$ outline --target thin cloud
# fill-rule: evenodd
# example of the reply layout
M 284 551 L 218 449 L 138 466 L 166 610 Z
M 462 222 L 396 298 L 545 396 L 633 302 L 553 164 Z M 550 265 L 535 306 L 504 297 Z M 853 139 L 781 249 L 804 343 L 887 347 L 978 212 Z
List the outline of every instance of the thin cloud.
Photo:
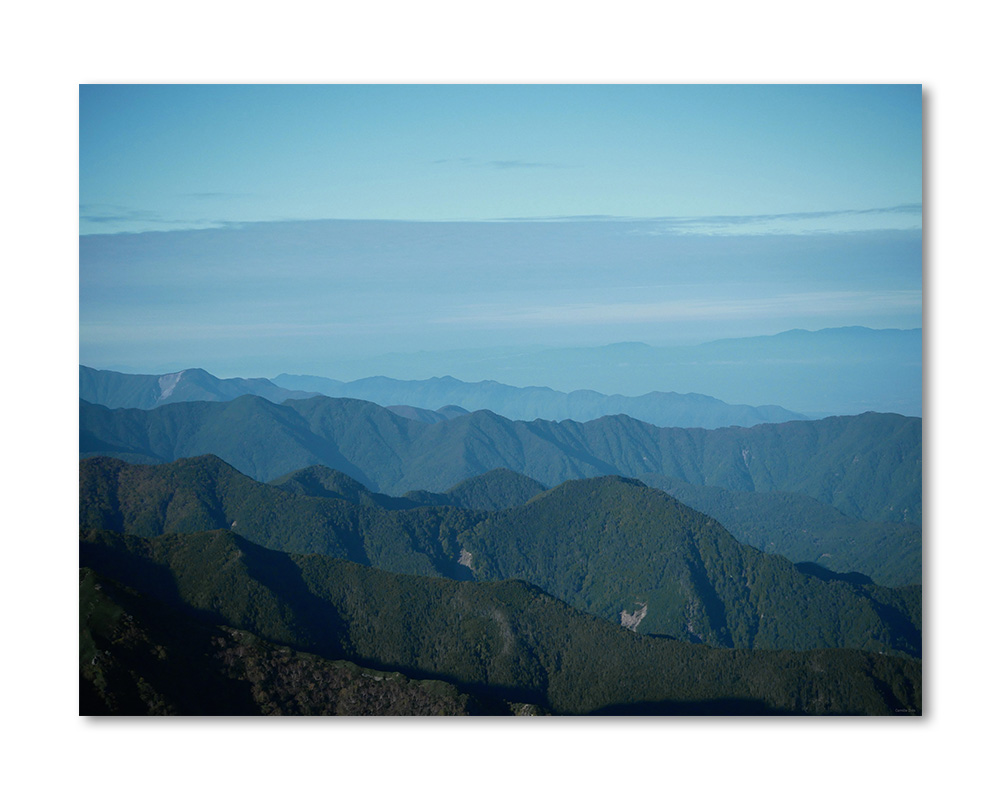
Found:
M 507 308 L 485 307 L 469 308 L 458 314 L 432 320 L 438 324 L 486 325 L 491 326 L 570 325 L 628 322 L 664 322 L 684 320 L 708 320 L 770 318 L 785 314 L 823 315 L 832 313 L 847 314 L 872 311 L 901 310 L 920 310 L 922 302 L 922 292 L 918 290 L 899 290 L 895 291 L 844 291 L 793 293 L 760 298 L 713 299 L 638 303 L 592 303 L 522 308 Z
M 495 160 L 486 162 L 486 166 L 504 170 L 509 169 L 560 169 L 567 168 L 567 165 L 551 162 L 534 162 L 519 160 Z
M 721 215 L 698 217 L 689 217 L 667 218 L 667 221 L 676 221 L 681 223 L 702 222 L 710 223 L 715 222 L 728 224 L 737 223 L 753 223 L 758 222 L 808 220 L 855 215 L 865 215 L 895 213 L 908 213 L 919 212 L 923 207 L 919 204 L 907 204 L 898 206 L 879 208 L 827 210 L 821 211 L 750 215 Z
M 144 209 L 135 209 L 122 206 L 91 204 L 81 204 L 79 219 L 81 224 L 110 226 L 129 225 L 135 229 L 129 232 L 143 232 L 150 229 L 160 230 L 166 227 L 170 229 L 184 229 L 226 227 L 241 224 L 234 221 L 214 218 L 181 218 L 167 217 L 157 212 Z
M 203 200 L 214 199 L 228 199 L 248 197 L 252 195 L 248 193 L 227 192 L 221 191 L 215 191 L 213 192 L 199 192 L 185 193 L 178 195 L 179 197 Z
M 487 168 L 503 170 L 518 169 L 569 169 L 571 165 L 554 162 L 542 162 L 517 159 L 504 159 L 486 160 L 467 157 L 439 159 L 430 162 L 437 165 L 448 164 L 480 168 Z
M 558 222 L 597 221 L 645 223 L 658 226 L 664 229 L 686 229 L 692 226 L 733 225 L 748 225 L 769 222 L 784 222 L 817 220 L 857 215 L 918 214 L 922 212 L 922 204 L 915 203 L 889 207 L 862 209 L 847 209 L 750 215 L 715 215 L 660 217 L 644 217 L 624 215 L 564 215 L 525 217 L 508 217 L 498 218 L 492 221 L 518 221 Z

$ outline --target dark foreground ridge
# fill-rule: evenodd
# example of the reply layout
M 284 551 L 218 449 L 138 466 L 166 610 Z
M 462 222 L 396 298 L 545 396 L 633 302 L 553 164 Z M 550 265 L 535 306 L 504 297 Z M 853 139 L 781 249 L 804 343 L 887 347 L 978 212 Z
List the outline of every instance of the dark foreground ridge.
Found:
M 81 603 L 81 700 L 85 709 L 146 708 L 149 713 L 224 713 L 201 707 L 199 698 L 221 687 L 220 697 L 234 698 L 226 713 L 273 713 L 298 696 L 294 687 L 321 677 L 330 666 L 308 658 L 350 661 L 354 668 L 402 673 L 410 681 L 438 680 L 452 686 L 397 686 L 415 706 L 444 712 L 469 708 L 471 702 L 501 703 L 507 714 L 527 703 L 561 714 L 703 712 L 707 708 L 733 713 L 863 714 L 920 713 L 921 703 L 921 662 L 850 650 L 820 650 L 805 652 L 728 650 L 640 635 L 578 611 L 524 582 L 475 583 L 395 574 L 330 557 L 293 555 L 261 548 L 226 530 L 145 539 L 121 534 L 94 532 L 81 535 L 82 590 L 87 600 Z M 161 604 L 205 631 L 181 646 L 159 640 L 164 627 L 149 621 Z M 232 650 L 247 634 L 265 640 L 245 666 L 205 670 L 206 659 L 224 663 Z M 300 702 L 318 714 L 339 707 L 341 698 L 317 698 L 307 686 Z M 142 675 L 130 667 L 129 657 L 142 661 L 149 652 L 171 669 Z M 162 680 L 164 674 L 192 677 L 192 683 Z M 269 648 L 291 648 L 308 656 Z M 249 692 L 254 703 L 240 705 Z
M 145 467 L 103 457 L 81 461 L 80 529 L 112 530 L 148 537 L 213 529 L 229 529 L 264 547 L 292 553 L 328 555 L 400 573 L 466 580 L 525 580 L 581 610 L 646 633 L 728 647 L 790 649 L 848 647 L 915 657 L 921 654 L 920 587 L 891 589 L 827 573 L 811 575 L 782 557 L 762 553 L 738 542 L 718 523 L 637 480 L 611 476 L 567 482 L 512 508 L 491 512 L 448 506 L 389 508 L 394 499 L 371 493 L 350 479 L 325 468 L 298 473 L 273 485 L 259 484 L 212 455 Z M 472 480 L 477 489 L 500 488 L 493 498 L 525 484 L 516 476 L 500 472 L 487 481 Z M 310 496 L 287 488 L 309 486 Z M 467 482 L 445 496 L 464 493 Z

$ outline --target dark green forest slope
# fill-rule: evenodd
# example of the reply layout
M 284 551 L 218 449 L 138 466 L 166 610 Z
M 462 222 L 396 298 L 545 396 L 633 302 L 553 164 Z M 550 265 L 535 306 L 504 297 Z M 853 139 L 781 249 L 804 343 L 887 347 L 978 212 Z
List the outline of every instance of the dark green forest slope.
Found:
M 434 493 L 423 491 L 410 491 L 404 497 L 425 505 L 456 505 L 464 508 L 494 511 L 505 510 L 522 504 L 544 491 L 547 487 L 535 480 L 505 468 L 498 468 L 462 481 L 444 493 Z
M 530 714 L 539 712 L 535 706 L 491 701 L 483 702 L 443 681 L 414 681 L 399 673 L 368 669 L 344 660 L 335 661 L 271 643 L 249 632 L 199 621 L 183 610 L 154 599 L 84 568 L 80 576 L 80 714 L 85 715 L 418 715 Z
M 765 554 L 737 541 L 714 520 L 635 480 L 612 476 L 567 482 L 517 508 L 489 516 L 461 541 L 478 580 L 524 579 L 580 609 L 601 617 L 630 622 L 640 631 L 723 646 L 804 649 L 819 647 L 847 647 L 919 656 L 921 651 L 920 586 L 892 589 L 843 579 L 832 573 L 807 573 L 784 558 Z
M 107 457 L 80 461 L 80 529 L 108 529 L 146 537 L 223 528 L 233 530 L 261 546 L 297 553 L 320 553 L 404 573 L 462 578 L 471 578 L 468 568 L 460 564 L 459 532 L 469 530 L 486 514 L 450 506 L 414 507 L 401 510 L 383 508 L 379 497 L 347 478 L 335 479 L 331 470 L 322 471 L 328 486 L 340 486 L 338 496 L 312 496 L 253 481 L 215 456 L 203 456 L 163 465 L 134 465 Z
M 80 455 L 111 455 L 141 463 L 165 462 L 211 452 L 257 480 L 269 480 L 318 463 L 345 473 L 373 490 L 394 494 L 413 490 L 442 491 L 467 478 L 500 468 L 513 470 L 551 487 L 567 480 L 613 474 L 634 477 L 651 472 L 686 482 L 742 491 L 802 493 L 856 518 L 920 525 L 922 514 L 921 469 L 921 419 L 878 413 L 716 430 L 660 428 L 620 415 L 587 422 L 515 422 L 483 410 L 433 424 L 403 418 L 379 406 L 361 401 L 320 397 L 275 404 L 247 395 L 227 403 L 178 403 L 147 411 L 108 408 L 81 402 Z
M 91 532 L 81 537 L 81 566 L 94 572 L 83 581 L 114 580 L 152 599 L 188 613 L 197 624 L 228 627 L 327 659 L 345 659 L 364 668 L 400 672 L 416 680 L 435 679 L 454 684 L 459 692 L 508 702 L 536 703 L 556 713 L 765 713 L 860 714 L 919 713 L 921 706 L 921 662 L 843 649 L 804 652 L 725 650 L 637 634 L 578 611 L 523 582 L 477 583 L 394 574 L 321 555 L 299 556 L 263 549 L 226 530 L 146 539 L 114 533 Z M 98 636 L 117 630 L 113 618 L 125 605 L 103 602 L 93 582 L 84 592 L 92 599 L 80 606 L 92 639 L 81 638 L 81 662 L 100 667 Z M 99 702 L 110 690 L 98 685 L 117 669 L 84 672 L 84 700 Z M 140 632 L 138 638 L 156 648 L 157 638 Z M 126 674 L 123 695 L 138 680 Z M 236 696 L 246 690 L 242 684 L 229 687 Z M 196 645 L 195 660 L 205 654 Z M 167 647 L 162 660 L 172 658 Z
M 638 477 L 649 486 L 661 489 L 685 504 L 717 520 L 739 540 L 765 552 L 780 554 L 795 562 L 814 562 L 836 572 L 856 572 L 870 577 L 875 582 L 889 587 L 922 583 L 922 532 L 920 526 L 894 522 L 870 521 L 848 516 L 831 506 L 800 493 L 788 492 L 749 492 L 710 486 L 697 486 L 672 478 L 647 473 Z
M 826 575 L 806 574 L 786 560 L 737 543 L 717 522 L 634 480 L 608 477 L 568 482 L 508 511 L 488 512 L 445 506 L 388 509 L 348 478 L 323 470 L 320 475 L 331 496 L 312 496 L 253 481 L 212 455 L 164 465 L 134 465 L 108 458 L 86 459 L 80 467 L 80 529 L 112 530 L 149 537 L 219 528 L 229 529 L 262 546 L 294 553 L 319 553 L 406 574 L 486 580 L 520 577 L 584 611 L 624 624 L 624 615 L 643 609 L 635 627 L 642 632 L 731 647 L 792 648 L 849 647 L 914 656 L 920 655 L 920 587 L 891 589 Z
M 404 509 L 430 505 L 450 505 L 479 510 L 503 510 L 523 503 L 547 489 L 540 483 L 509 469 L 500 468 L 466 479 L 445 492 L 409 491 L 402 498 L 371 492 L 359 482 L 342 473 L 319 464 L 292 473 L 269 483 L 274 486 L 302 495 L 343 499 L 359 505 L 375 505 L 388 509 Z

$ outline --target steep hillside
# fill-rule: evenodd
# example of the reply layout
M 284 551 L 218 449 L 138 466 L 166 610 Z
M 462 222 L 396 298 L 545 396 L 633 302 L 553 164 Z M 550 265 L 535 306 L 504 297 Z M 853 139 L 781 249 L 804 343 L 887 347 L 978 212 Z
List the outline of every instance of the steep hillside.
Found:
M 159 375 L 135 375 L 95 369 L 80 365 L 79 370 L 80 399 L 111 408 L 132 408 L 149 409 L 172 403 L 194 401 L 228 401 L 247 394 L 260 396 L 272 402 L 279 403 L 290 398 L 305 398 L 316 393 L 284 389 L 265 379 L 246 379 L 240 378 L 220 379 L 201 369 L 188 369 L 175 373 Z
M 141 466 L 103 458 L 81 462 L 80 529 L 111 530 L 151 537 L 217 528 L 231 529 L 256 544 L 293 553 L 320 553 L 407 574 L 486 580 L 517 578 L 529 581 L 578 608 L 621 624 L 641 606 L 643 617 L 634 627 L 644 632 L 724 646 L 782 648 L 848 647 L 909 655 L 920 655 L 920 587 L 894 590 L 824 574 L 808 576 L 781 557 L 765 555 L 734 540 L 717 522 L 636 481 L 613 477 L 568 482 L 506 512 L 476 512 L 447 506 L 391 510 L 363 500 L 361 505 L 336 497 L 311 497 L 254 482 L 214 457 L 206 456 L 162 466 Z
M 374 506 L 386 509 L 405 509 L 434 504 L 419 502 L 409 497 L 395 497 L 370 491 L 364 485 L 345 474 L 321 465 L 317 465 L 298 470 L 269 482 L 270 485 L 291 493 L 303 496 L 344 500 L 355 505 Z
M 443 493 L 433 493 L 419 490 L 408 492 L 405 498 L 424 505 L 454 505 L 464 508 L 491 511 L 505 510 L 522 504 L 548 488 L 539 482 L 508 469 L 499 468 L 465 480 Z
M 638 477 L 649 486 L 661 489 L 685 504 L 717 520 L 738 540 L 768 553 L 777 553 L 795 562 L 813 562 L 836 572 L 865 574 L 877 583 L 888 586 L 901 586 L 922 583 L 922 533 L 919 526 L 892 522 L 874 522 L 848 516 L 829 505 L 802 494 L 790 492 L 748 492 L 709 486 L 696 486 L 676 479 L 646 473 Z
M 319 553 L 399 572 L 469 579 L 469 570 L 458 562 L 461 555 L 456 534 L 474 526 L 485 514 L 447 506 L 389 510 L 371 500 L 372 493 L 358 492 L 360 504 L 339 496 L 314 497 L 255 482 L 214 456 L 204 456 L 156 466 L 134 465 L 103 457 L 80 462 L 80 529 L 114 530 L 145 537 L 223 528 L 236 531 L 248 540 L 267 547 L 295 553 Z M 344 476 L 341 485 L 349 485 L 349 479 Z
M 455 684 L 460 691 L 542 705 L 557 713 L 777 713 L 892 714 L 902 710 L 918 714 L 921 706 L 920 662 L 852 651 L 787 652 L 722 650 L 642 636 L 579 612 L 523 582 L 481 584 L 397 575 L 322 556 L 295 556 L 262 549 L 229 532 L 176 535 L 147 539 L 95 532 L 81 538 L 81 565 L 162 602 L 187 610 L 204 624 L 224 625 L 327 658 L 344 658 L 364 667 L 403 672 L 414 678 L 433 678 Z
M 80 580 L 80 715 L 445 715 L 537 713 L 537 708 L 520 704 L 510 707 L 498 702 L 485 704 L 442 681 L 412 681 L 398 672 L 390 673 L 362 668 L 348 661 L 333 661 L 271 643 L 246 631 L 200 623 L 179 609 L 147 597 L 84 568 Z
M 856 518 L 920 525 L 922 514 L 922 431 L 920 419 L 875 413 L 718 430 L 659 428 L 622 415 L 586 422 L 510 421 L 485 410 L 430 424 L 404 418 L 365 401 L 319 397 L 275 405 L 259 397 L 244 396 L 228 403 L 178 403 L 147 411 L 131 409 L 110 410 L 81 401 L 80 455 L 113 455 L 145 463 L 213 453 L 257 480 L 272 480 L 306 466 L 321 464 L 343 472 L 373 490 L 394 494 L 420 489 L 439 493 L 463 480 L 499 468 L 514 470 L 550 487 L 571 479 L 613 474 L 633 477 L 651 472 L 693 484 L 757 492 L 795 492 L 809 496 Z
M 920 587 L 893 589 L 845 580 L 833 574 L 807 575 L 785 558 L 767 555 L 736 541 L 717 522 L 634 480 L 609 477 L 568 482 L 533 499 L 521 507 L 492 515 L 477 525 L 470 536 L 459 535 L 477 580 L 519 579 L 528 581 L 580 609 L 647 633 L 727 647 L 789 649 L 849 647 L 917 656 L 921 655 Z

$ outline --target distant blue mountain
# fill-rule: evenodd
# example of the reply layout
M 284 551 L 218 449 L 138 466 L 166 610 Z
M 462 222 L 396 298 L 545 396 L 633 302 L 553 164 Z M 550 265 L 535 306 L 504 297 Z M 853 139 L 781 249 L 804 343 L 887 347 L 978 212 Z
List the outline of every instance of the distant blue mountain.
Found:
M 220 379 L 201 369 L 188 369 L 164 375 L 136 375 L 95 369 L 79 365 L 79 383 L 80 399 L 111 408 L 131 408 L 150 409 L 173 403 L 193 401 L 226 401 L 249 394 L 263 397 L 271 402 L 280 403 L 287 399 L 302 399 L 313 396 L 314 393 L 290 390 L 277 386 L 264 378 L 246 379 L 240 378 Z
M 354 362 L 337 362 L 328 369 L 346 380 L 376 373 L 402 379 L 423 379 L 444 373 L 466 382 L 493 380 L 516 386 L 544 386 L 567 392 L 584 387 L 602 393 L 637 396 L 653 392 L 700 393 L 727 402 L 759 406 L 773 404 L 813 417 L 856 414 L 873 411 L 922 416 L 922 330 L 874 329 L 862 327 L 843 327 L 811 331 L 795 329 L 774 335 L 719 340 L 691 346 L 656 347 L 630 341 L 598 347 L 477 350 L 396 354 Z M 289 387 L 281 375 L 275 382 Z
M 775 406 L 730 405 L 707 395 L 669 392 L 652 392 L 639 397 L 603 394 L 587 390 L 578 390 L 566 393 L 539 386 L 520 388 L 492 381 L 467 383 L 448 376 L 416 381 L 405 381 L 382 377 L 374 377 L 348 382 L 312 376 L 282 374 L 272 379 L 273 383 L 287 389 L 365 400 L 382 405 L 411 418 L 417 418 L 413 411 L 400 411 L 398 407 L 439 408 L 438 415 L 456 405 L 460 414 L 466 410 L 488 410 L 510 419 L 531 420 L 537 419 L 589 421 L 608 415 L 623 414 L 663 427 L 719 428 L 734 425 L 747 427 L 763 423 L 805 419 L 804 415 Z M 424 421 L 436 421 L 422 415 Z
M 491 381 L 470 384 L 448 377 L 419 381 L 402 381 L 379 377 L 346 383 L 332 379 L 307 376 L 280 375 L 272 381 L 260 378 L 220 379 L 199 368 L 162 375 L 134 375 L 80 366 L 80 399 L 111 408 L 131 408 L 150 409 L 173 403 L 198 400 L 224 402 L 246 394 L 260 396 L 278 404 L 288 399 L 302 399 L 320 394 L 366 400 L 382 405 L 401 417 L 433 423 L 468 414 L 468 410 L 489 410 L 512 419 L 538 419 L 587 421 L 620 413 L 664 427 L 687 427 L 716 428 L 734 425 L 746 427 L 767 422 L 782 422 L 807 417 L 775 406 L 734 406 L 704 395 L 655 392 L 641 397 L 608 396 L 592 391 L 559 392 L 543 387 L 518 388 Z

